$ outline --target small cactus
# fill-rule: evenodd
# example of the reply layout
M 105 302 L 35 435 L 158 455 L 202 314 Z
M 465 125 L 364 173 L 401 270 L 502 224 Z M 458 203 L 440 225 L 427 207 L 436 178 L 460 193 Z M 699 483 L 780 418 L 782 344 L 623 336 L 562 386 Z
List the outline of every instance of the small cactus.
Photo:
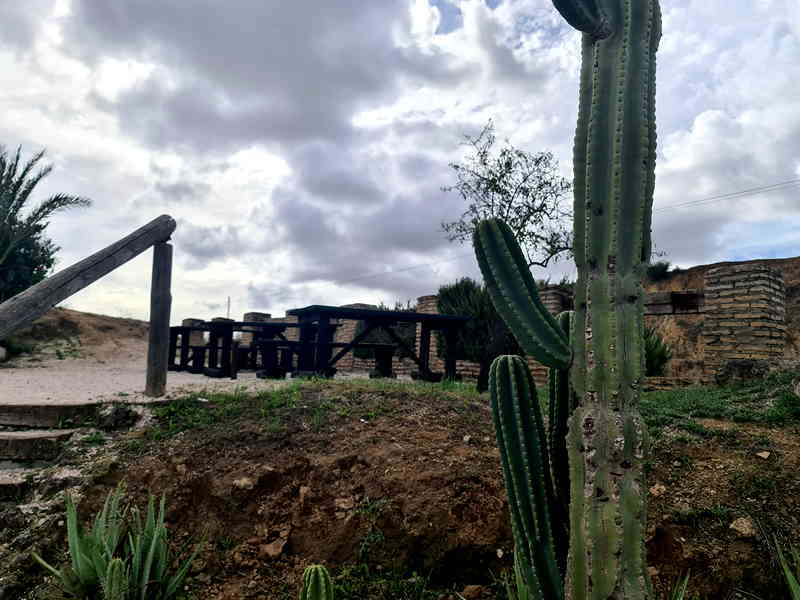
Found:
M 322 565 L 312 565 L 305 569 L 303 577 L 303 586 L 298 600 L 333 600 L 334 594 L 332 581 L 328 570 Z
M 125 562 L 119 558 L 114 558 L 109 563 L 105 574 L 101 578 L 101 584 L 104 600 L 124 600 L 127 598 L 129 589 L 129 571 L 126 567 Z

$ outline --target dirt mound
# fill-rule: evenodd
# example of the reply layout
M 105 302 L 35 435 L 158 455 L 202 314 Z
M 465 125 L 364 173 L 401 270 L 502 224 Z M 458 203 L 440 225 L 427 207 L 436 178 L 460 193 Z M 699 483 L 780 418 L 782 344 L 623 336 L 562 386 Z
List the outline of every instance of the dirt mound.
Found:
M 15 344 L 33 347 L 33 352 L 28 356 L 22 358 L 22 362 L 38 362 L 51 358 L 89 358 L 105 361 L 119 356 L 138 355 L 146 349 L 149 327 L 147 322 L 133 319 L 119 318 L 82 312 L 63 308 L 54 308 L 25 328 L 15 332 L 12 338 Z
M 87 519 L 99 509 L 107 493 L 124 478 L 131 496 L 142 506 L 148 493 L 167 495 L 167 520 L 176 548 L 206 533 L 208 543 L 191 575 L 188 588 L 199 597 L 220 600 L 256 599 L 287 600 L 295 598 L 303 568 L 314 561 L 327 564 L 341 585 L 355 572 L 368 573 L 371 583 L 342 597 L 346 600 L 456 599 L 454 592 L 470 588 L 473 598 L 503 598 L 498 574 L 512 567 L 512 544 L 507 503 L 486 396 L 448 392 L 437 388 L 363 382 L 313 382 L 241 399 L 207 396 L 204 401 L 174 404 L 160 409 L 158 429 L 121 440 L 88 463 L 78 450 L 71 456 L 72 466 L 87 465 L 80 512 Z M 696 435 L 685 430 L 664 433 L 655 446 L 649 469 L 648 554 L 656 589 L 663 593 L 679 575 L 691 568 L 690 593 L 702 598 L 728 598 L 738 588 L 767 600 L 785 599 L 785 588 L 772 551 L 772 536 L 796 535 L 800 527 L 800 488 L 791 474 L 800 470 L 800 439 L 789 429 L 708 420 L 697 424 Z M 0 566 L 12 554 L 13 576 L 33 590 L 44 576 L 25 555 L 25 548 L 37 547 L 56 562 L 65 543 L 61 502 L 55 504 L 49 522 L 32 508 L 43 496 L 28 496 L 26 505 L 0 510 Z M 390 579 L 400 586 L 416 573 L 427 579 L 425 594 L 405 595 L 384 583 Z M 25 522 L 48 523 L 43 534 L 31 536 Z

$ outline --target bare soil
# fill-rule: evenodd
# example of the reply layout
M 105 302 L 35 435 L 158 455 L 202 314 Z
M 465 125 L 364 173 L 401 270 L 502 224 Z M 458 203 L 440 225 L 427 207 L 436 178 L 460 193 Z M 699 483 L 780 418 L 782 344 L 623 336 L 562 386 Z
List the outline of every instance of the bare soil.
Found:
M 278 427 L 248 410 L 242 416 L 209 428 L 190 430 L 169 439 L 149 440 L 139 432 L 123 436 L 87 459 L 77 446 L 63 458 L 70 468 L 83 470 L 80 511 L 88 518 L 98 510 L 108 492 L 124 479 L 131 496 L 143 505 L 148 493 L 168 496 L 167 521 L 177 547 L 204 534 L 208 541 L 188 585 L 196 597 L 223 600 L 254 598 L 294 599 L 303 567 L 321 561 L 338 572 L 346 565 L 367 564 L 373 573 L 423 573 L 430 576 L 429 589 L 441 590 L 440 598 L 457 598 L 446 591 L 467 591 L 475 598 L 502 598 L 492 580 L 511 567 L 512 543 L 498 454 L 485 396 L 464 397 L 452 392 L 425 393 L 401 384 L 381 387 L 353 381 L 304 383 L 297 405 L 283 413 Z M 767 600 L 787 597 L 774 557 L 773 536 L 798 544 L 800 491 L 796 475 L 800 466 L 800 436 L 798 430 L 703 420 L 704 426 L 726 431 L 711 442 L 682 432 L 664 435 L 655 445 L 649 478 L 648 553 L 654 585 L 662 594 L 682 572 L 691 569 L 690 592 L 701 598 L 733 598 L 740 589 Z M 65 545 L 61 503 L 40 511 L 30 506 L 48 495 L 30 495 L 0 510 L 0 566 L 0 580 L 11 575 L 33 598 L 45 575 L 30 560 L 26 551 L 37 548 L 56 561 Z M 753 528 L 739 533 L 731 527 L 738 519 Z M 42 530 L 30 529 L 36 522 L 48 524 Z M 50 483 L 51 496 L 60 487 Z M 389 598 L 377 592 L 368 598 Z

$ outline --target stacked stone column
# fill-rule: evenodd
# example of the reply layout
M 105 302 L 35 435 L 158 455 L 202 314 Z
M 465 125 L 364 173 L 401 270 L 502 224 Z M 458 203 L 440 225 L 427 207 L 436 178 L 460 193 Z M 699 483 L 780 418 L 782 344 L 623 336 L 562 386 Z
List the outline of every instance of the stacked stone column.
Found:
M 710 269 L 705 276 L 705 322 L 702 336 L 705 348 L 704 378 L 712 382 L 727 363 L 733 360 L 749 360 L 762 361 L 770 368 L 778 366 L 783 356 L 786 342 L 785 305 L 785 289 L 782 273 L 765 266 L 755 265 L 729 265 Z
M 195 346 L 204 345 L 204 331 L 191 331 L 189 337 L 189 346 Z M 182 326 L 187 327 L 201 327 L 206 322 L 202 319 L 188 318 L 182 320 Z
M 252 312 L 248 312 L 243 314 L 243 322 L 268 322 L 271 318 L 271 313 Z M 254 336 L 252 332 L 257 328 L 245 326 L 240 338 L 240 343 L 243 345 L 249 345 L 252 343 Z

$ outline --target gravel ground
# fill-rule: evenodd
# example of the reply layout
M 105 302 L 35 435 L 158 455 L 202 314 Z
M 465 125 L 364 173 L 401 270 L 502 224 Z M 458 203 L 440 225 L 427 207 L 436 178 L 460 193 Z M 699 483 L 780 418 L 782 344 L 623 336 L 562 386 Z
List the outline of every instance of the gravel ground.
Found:
M 35 366 L 23 365 L 0 368 L 0 404 L 76 404 L 93 401 L 121 401 L 138 403 L 154 401 L 143 394 L 146 377 L 145 361 L 121 364 L 101 364 L 93 360 L 76 359 L 40 362 Z M 209 378 L 184 372 L 169 372 L 167 380 L 167 398 L 187 392 L 207 389 L 230 390 L 240 386 L 250 389 L 265 389 L 281 384 L 273 380 L 259 380 L 252 372 L 240 373 L 237 380 Z

